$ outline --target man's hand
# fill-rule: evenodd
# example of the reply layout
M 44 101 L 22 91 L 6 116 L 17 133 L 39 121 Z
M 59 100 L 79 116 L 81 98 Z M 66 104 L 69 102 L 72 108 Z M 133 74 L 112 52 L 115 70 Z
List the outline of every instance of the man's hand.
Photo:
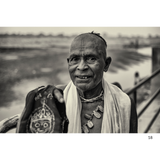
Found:
M 55 98 L 61 103 L 64 103 L 64 99 L 62 94 L 56 87 L 54 88 L 52 93 Z
M 58 88 L 54 86 L 48 85 L 47 87 L 41 86 L 42 87 L 38 87 L 38 91 L 39 91 L 43 89 L 47 89 L 48 87 L 52 87 L 53 89 L 52 94 L 54 97 L 55 98 L 59 101 L 57 102 L 64 103 L 64 100 L 63 95 L 60 91 L 59 89 L 62 89 L 60 88 L 62 87 Z M 61 86 L 61 85 L 60 84 L 60 86 Z M 36 90 L 37 92 L 37 89 Z

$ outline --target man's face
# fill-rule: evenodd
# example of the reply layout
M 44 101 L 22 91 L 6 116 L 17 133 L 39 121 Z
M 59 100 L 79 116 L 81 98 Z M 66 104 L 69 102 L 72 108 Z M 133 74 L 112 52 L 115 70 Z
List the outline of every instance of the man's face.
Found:
M 99 38 L 100 37 L 95 37 L 95 35 L 91 35 L 94 37 L 87 37 L 88 35 L 80 37 L 79 37 L 74 40 L 71 46 L 69 59 L 68 60 L 68 67 L 71 79 L 76 87 L 82 91 L 87 91 L 92 89 L 96 87 L 102 80 L 103 76 L 103 72 L 106 67 L 105 57 L 104 53 L 105 47 L 103 43 L 99 39 Z

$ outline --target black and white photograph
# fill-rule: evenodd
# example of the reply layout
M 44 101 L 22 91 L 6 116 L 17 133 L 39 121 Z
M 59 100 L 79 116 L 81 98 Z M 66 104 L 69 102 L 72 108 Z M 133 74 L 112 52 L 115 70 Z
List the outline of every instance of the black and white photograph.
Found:
M 0 47 L 1 73 L 0 86 L 1 90 L 0 101 L 0 107 L 1 133 L 5 132 L 12 133 L 16 132 L 19 133 L 160 133 L 159 112 L 159 74 L 160 70 L 159 66 L 160 42 L 160 27 L 5 27 L 0 27 Z M 65 108 L 59 111 L 59 107 Z

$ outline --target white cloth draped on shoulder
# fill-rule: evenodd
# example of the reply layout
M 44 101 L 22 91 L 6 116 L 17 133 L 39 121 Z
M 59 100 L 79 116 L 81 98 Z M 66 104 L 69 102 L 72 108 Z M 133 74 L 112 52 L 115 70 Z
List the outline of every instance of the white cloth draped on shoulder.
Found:
M 130 98 L 122 91 L 117 87 L 114 85 L 109 83 L 105 80 L 103 78 L 102 83 L 102 84 L 104 91 L 104 109 L 103 118 L 102 122 L 101 133 L 129 133 L 130 123 L 130 119 L 131 105 Z M 66 110 L 67 116 L 69 120 L 69 124 L 68 133 L 82 133 L 81 128 L 81 114 L 82 104 L 76 87 L 73 83 L 72 80 L 66 87 L 64 91 L 64 98 L 66 105 Z

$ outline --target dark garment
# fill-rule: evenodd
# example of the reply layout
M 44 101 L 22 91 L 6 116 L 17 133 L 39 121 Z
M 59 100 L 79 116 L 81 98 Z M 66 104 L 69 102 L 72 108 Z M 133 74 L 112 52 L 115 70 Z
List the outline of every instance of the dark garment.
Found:
M 43 126 L 39 126 L 45 131 L 45 130 L 49 133 L 67 133 L 68 129 L 68 120 L 66 115 L 66 111 L 65 104 L 63 103 L 59 103 L 52 95 L 53 89 L 56 87 L 50 86 L 50 85 L 41 89 L 40 88 L 40 87 L 28 93 L 27 97 L 26 98 L 26 102 L 24 110 L 19 120 L 16 133 L 17 132 L 20 133 L 32 133 L 32 132 L 29 125 L 31 118 L 31 114 L 32 116 L 37 115 L 33 118 L 37 118 L 41 123 L 46 121 L 46 126 L 47 126 L 47 122 L 51 121 L 50 130 L 52 132 L 48 132 L 47 128 L 43 128 Z M 45 111 L 42 106 L 42 102 L 43 98 L 45 99 L 45 103 L 47 106 L 45 107 L 47 112 L 45 115 L 43 112 Z M 41 112 L 41 110 L 43 111 L 41 116 L 42 117 L 39 116 Z M 59 90 L 63 95 L 63 91 L 59 89 Z M 51 95 L 50 97 L 47 97 L 47 95 Z M 36 127 L 32 129 L 36 130 Z M 41 96 L 38 95 L 40 94 Z M 37 114 L 38 112 L 38 116 Z M 46 115 L 46 119 L 45 117 Z M 54 126 L 53 124 L 54 122 Z

